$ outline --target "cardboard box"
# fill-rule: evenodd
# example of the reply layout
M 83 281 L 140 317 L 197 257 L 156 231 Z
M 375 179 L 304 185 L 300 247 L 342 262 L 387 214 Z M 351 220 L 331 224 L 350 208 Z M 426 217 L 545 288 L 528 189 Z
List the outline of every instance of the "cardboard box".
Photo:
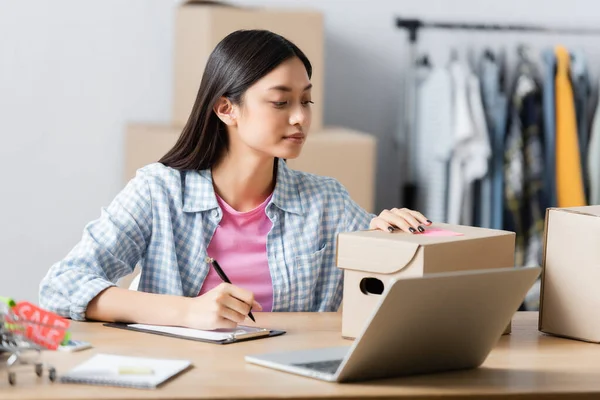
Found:
M 324 26 L 323 15 L 316 11 L 286 10 L 235 7 L 213 2 L 194 1 L 185 3 L 177 9 L 175 26 L 174 65 L 173 124 L 182 126 L 186 123 L 197 94 L 204 69 L 210 54 L 218 43 L 231 32 L 241 29 L 266 29 L 281 35 L 296 44 L 308 57 L 313 67 L 312 82 L 312 98 L 315 103 L 312 107 L 312 126 L 316 131 L 323 126 L 324 84 Z
M 353 200 L 368 212 L 375 213 L 375 188 L 376 170 L 377 140 L 373 135 L 344 128 L 326 128 L 309 135 L 299 158 L 287 160 L 288 164 L 292 169 L 336 178 L 348 191 Z
M 292 160 L 288 160 L 288 165 L 293 169 L 325 176 L 330 176 L 339 180 L 346 188 L 351 196 L 361 207 L 370 212 L 374 212 L 376 160 L 376 153 L 377 141 L 372 135 L 343 128 L 328 128 L 309 135 L 299 158 Z M 134 177 L 137 170 L 146 165 L 157 161 L 175 144 L 181 133 L 181 128 L 165 125 L 131 124 L 127 127 L 125 143 L 125 159 L 124 178 L 125 182 Z
M 182 128 L 165 125 L 143 124 L 129 124 L 126 129 L 125 140 L 124 174 L 123 178 L 126 183 L 135 176 L 137 170 L 149 164 L 156 162 L 166 154 L 175 144 L 181 134 Z
M 373 230 L 338 234 L 337 259 L 337 266 L 344 270 L 344 284 L 342 318 L 342 336 L 346 338 L 355 338 L 360 332 L 365 322 L 380 299 L 380 295 L 393 277 L 405 278 L 422 276 L 431 273 L 468 270 L 499 268 L 514 268 L 515 233 L 506 231 L 436 223 L 431 227 L 463 234 L 459 236 L 428 236 L 421 234 L 409 234 L 399 231 L 391 233 Z M 511 332 L 509 325 L 504 333 Z
M 600 281 L 600 247 L 598 243 L 600 236 L 600 206 L 569 208 L 552 208 L 547 210 L 544 244 L 543 270 L 541 280 L 539 330 L 545 333 L 591 342 L 600 343 L 600 319 L 598 313 L 600 306 L 600 292 L 598 288 Z

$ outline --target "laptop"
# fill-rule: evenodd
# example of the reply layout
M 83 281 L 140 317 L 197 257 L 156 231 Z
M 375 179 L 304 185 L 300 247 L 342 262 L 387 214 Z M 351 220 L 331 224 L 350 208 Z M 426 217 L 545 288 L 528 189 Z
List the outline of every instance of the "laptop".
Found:
M 392 280 L 363 329 L 351 346 L 336 347 L 252 355 L 246 355 L 245 360 L 250 363 L 308 377 L 334 382 L 348 382 L 476 368 L 482 364 L 501 336 L 541 271 L 540 267 L 508 268 L 432 274 L 421 277 Z

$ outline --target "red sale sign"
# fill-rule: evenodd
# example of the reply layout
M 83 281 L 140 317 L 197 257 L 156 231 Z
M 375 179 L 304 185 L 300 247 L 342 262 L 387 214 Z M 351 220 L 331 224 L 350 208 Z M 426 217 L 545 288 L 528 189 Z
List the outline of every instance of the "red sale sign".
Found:
M 70 324 L 70 321 L 48 311 L 42 309 L 28 302 L 18 302 L 11 310 L 19 317 L 19 321 L 11 321 L 12 323 L 23 326 L 25 336 L 30 340 L 37 344 L 52 350 L 56 349 L 62 341 Z

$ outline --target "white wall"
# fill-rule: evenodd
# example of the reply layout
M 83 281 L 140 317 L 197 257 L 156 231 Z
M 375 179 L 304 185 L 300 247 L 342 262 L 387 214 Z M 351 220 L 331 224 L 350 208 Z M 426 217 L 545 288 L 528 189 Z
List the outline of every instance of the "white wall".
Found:
M 178 0 L 85 1 L 81 0 L 0 0 L 0 181 L 2 188 L 0 199 L 0 294 L 36 301 L 38 283 L 51 264 L 62 258 L 79 239 L 85 223 L 97 216 L 122 186 L 122 139 L 126 121 L 169 122 L 171 94 L 173 10 Z M 385 0 L 356 1 L 340 0 L 237 0 L 238 4 L 312 7 L 324 11 L 326 23 L 326 122 L 371 132 L 380 137 L 377 194 L 378 208 L 398 205 L 401 173 L 392 138 L 397 129 L 401 104 L 403 59 L 407 56 L 406 35 L 392 26 L 395 14 L 453 21 L 534 23 L 570 26 L 600 26 L 600 4 L 591 0 L 532 0 L 528 1 L 434 0 L 405 1 Z M 552 44 L 559 40 L 568 45 L 582 44 L 596 66 L 600 69 L 600 36 L 583 38 L 540 35 L 427 32 L 422 35 L 421 48 L 431 50 L 434 60 L 442 63 L 450 45 L 458 47 L 507 44 L 512 46 L 522 39 L 537 45 Z
M 41 1 L 1 0 L 0 5 L 0 129 L 2 140 L 0 146 L 0 182 L 2 189 L 0 199 L 0 294 L 37 301 L 37 285 L 50 265 L 64 256 L 79 239 L 85 223 L 99 215 L 100 207 L 106 205 L 121 187 L 122 149 L 123 126 L 126 120 L 167 121 L 170 115 L 172 26 L 171 5 L 163 0 L 93 1 L 65 0 Z

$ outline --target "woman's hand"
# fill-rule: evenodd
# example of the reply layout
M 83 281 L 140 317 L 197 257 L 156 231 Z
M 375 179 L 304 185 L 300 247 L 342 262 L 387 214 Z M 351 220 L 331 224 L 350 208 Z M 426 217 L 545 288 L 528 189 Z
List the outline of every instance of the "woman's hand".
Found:
M 379 229 L 385 231 L 393 232 L 398 229 L 400 229 L 408 233 L 417 233 L 424 232 L 424 225 L 428 226 L 433 223 L 420 213 L 419 212 L 404 208 L 400 209 L 394 208 L 391 210 L 385 210 L 381 212 L 379 216 L 371 220 L 370 229 Z
M 193 298 L 188 298 L 187 307 L 184 314 L 184 326 L 192 328 L 209 330 L 221 328 L 233 329 L 247 317 L 252 305 L 253 310 L 262 311 L 262 306 L 254 300 L 254 294 L 249 291 L 227 283 L 223 283 L 199 297 Z

